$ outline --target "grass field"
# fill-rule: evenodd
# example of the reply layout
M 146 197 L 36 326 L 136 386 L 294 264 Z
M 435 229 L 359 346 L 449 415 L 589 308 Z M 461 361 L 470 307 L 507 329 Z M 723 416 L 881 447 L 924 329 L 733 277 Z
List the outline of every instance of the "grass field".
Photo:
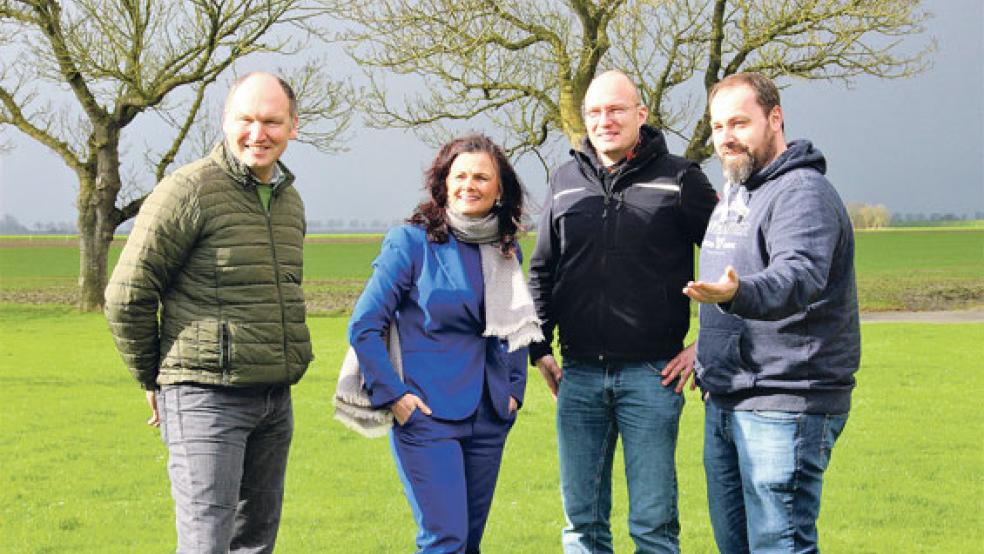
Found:
M 167 485 L 165 450 L 156 432 L 144 424 L 148 412 L 141 393 L 121 365 L 100 314 L 80 314 L 68 307 L 2 304 L 0 308 L 0 528 L 4 552 L 52 553 L 57 552 L 173 552 L 173 509 Z M 820 530 L 825 552 L 979 552 L 984 486 L 984 427 L 977 395 L 984 387 L 981 360 L 984 356 L 984 325 L 881 325 L 864 327 L 864 361 L 848 427 L 836 447 L 825 484 Z M 306 378 L 294 389 L 296 432 L 291 454 L 286 504 L 278 551 L 288 553 L 391 553 L 412 551 L 413 525 L 384 440 L 362 440 L 331 419 L 330 395 L 343 352 L 345 317 L 312 317 L 317 359 Z M 526 404 L 510 438 L 484 546 L 487 553 L 557 553 L 558 534 L 563 522 L 560 509 L 553 424 L 554 406 L 538 376 L 532 375 Z M 699 398 L 688 392 L 678 453 L 684 552 L 713 552 L 706 508 L 700 454 L 703 415 Z M 613 520 L 618 552 L 631 552 L 625 521 L 625 488 L 618 462 Z
M 856 236 L 856 267 L 860 301 L 864 311 L 896 309 L 915 310 L 959 308 L 984 305 L 984 229 L 951 229 L 859 231 Z
M 984 305 L 984 228 L 931 229 L 893 229 L 858 232 L 856 238 L 859 295 L 862 311 L 953 309 Z M 0 302 L 73 304 L 77 299 L 78 243 L 70 237 L 39 238 L 0 237 Z M 349 312 L 370 272 L 370 263 L 378 252 L 380 237 L 371 235 L 337 236 L 310 236 L 305 248 L 305 292 L 312 314 L 341 315 Z M 118 241 L 111 251 L 111 265 L 118 256 L 123 241 Z M 523 241 L 524 252 L 532 252 L 534 238 L 530 236 Z
M 121 553 L 174 551 L 173 510 L 165 471 L 166 453 L 156 431 L 144 425 L 148 413 L 141 392 L 123 368 L 101 314 L 81 314 L 71 307 L 78 266 L 77 247 L 71 237 L 28 241 L 0 238 L 0 538 L 0 552 L 50 553 L 61 552 Z M 984 517 L 984 425 L 977 396 L 984 388 L 984 324 L 934 325 L 877 324 L 863 325 L 863 363 L 850 422 L 835 450 L 825 483 L 820 546 L 833 553 L 979 552 Z M 293 390 L 296 425 L 278 553 L 388 553 L 412 551 L 413 525 L 385 441 L 361 439 L 330 419 L 330 397 L 344 349 L 346 317 L 329 315 L 344 313 L 361 288 L 378 248 L 378 237 L 312 238 L 306 248 L 305 287 L 314 311 L 322 315 L 309 319 L 317 358 L 304 380 Z M 949 307 L 984 304 L 984 229 L 970 230 L 897 230 L 859 233 L 857 264 L 862 303 L 866 309 Z M 559 501 L 553 403 L 537 375 L 533 374 L 523 412 L 510 438 L 483 550 L 490 553 L 556 553 L 563 520 Z M 714 552 L 707 515 L 701 456 L 703 411 L 699 398 L 688 392 L 678 452 L 683 550 L 689 552 Z M 613 521 L 617 552 L 630 552 L 622 465 L 617 460 Z

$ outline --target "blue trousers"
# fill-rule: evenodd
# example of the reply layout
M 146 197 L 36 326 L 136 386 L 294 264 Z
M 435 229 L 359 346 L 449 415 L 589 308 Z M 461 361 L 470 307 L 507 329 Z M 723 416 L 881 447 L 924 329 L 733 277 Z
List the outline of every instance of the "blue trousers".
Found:
M 163 387 L 157 396 L 161 417 L 162 438 L 169 450 L 168 468 L 176 510 L 177 553 L 269 553 L 273 551 L 280 520 L 288 453 L 293 431 L 293 418 L 290 389 L 287 385 L 241 388 L 183 384 Z
M 661 383 L 661 372 L 667 362 L 610 363 L 606 364 L 566 360 L 558 396 L 557 423 L 562 498 L 567 524 L 562 537 L 563 551 L 567 554 L 600 554 L 614 552 L 610 527 L 612 465 L 618 437 L 622 438 L 629 503 L 629 531 L 639 554 L 679 552 L 679 523 L 677 503 L 677 482 L 674 459 L 680 417 L 684 402 L 683 396 L 674 392 L 675 382 L 665 388 Z
M 486 391 L 475 413 L 464 420 L 448 421 L 425 415 L 419 410 L 414 411 L 404 425 L 395 425 L 391 433 L 391 444 L 398 472 L 418 528 L 416 543 L 420 554 L 477 554 L 490 509 L 506 437 L 515 419 L 503 420 L 497 416 Z
M 804 554 L 818 552 L 816 522 L 819 515 L 823 473 L 828 466 L 833 445 L 847 423 L 847 414 L 827 415 L 772 411 L 735 411 L 718 407 L 711 398 L 706 404 L 704 450 L 704 460 L 710 516 L 716 542 L 722 554 Z

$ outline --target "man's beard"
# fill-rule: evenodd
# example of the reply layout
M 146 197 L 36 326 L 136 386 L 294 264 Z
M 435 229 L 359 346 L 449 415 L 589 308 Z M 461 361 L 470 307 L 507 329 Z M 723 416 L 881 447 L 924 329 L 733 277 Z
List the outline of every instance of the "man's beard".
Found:
M 745 182 L 755 173 L 763 168 L 767 161 L 771 160 L 775 155 L 776 149 L 772 143 L 767 143 L 767 151 L 761 156 L 757 156 L 745 145 L 737 142 L 728 149 L 733 151 L 740 149 L 740 153 L 736 156 L 724 157 L 719 155 L 722 161 L 722 170 L 724 178 L 729 182 L 737 185 Z
M 749 151 L 746 149 L 736 157 L 731 157 L 722 159 L 722 167 L 723 175 L 726 181 L 737 185 L 745 182 L 754 172 L 757 164 L 755 159 Z

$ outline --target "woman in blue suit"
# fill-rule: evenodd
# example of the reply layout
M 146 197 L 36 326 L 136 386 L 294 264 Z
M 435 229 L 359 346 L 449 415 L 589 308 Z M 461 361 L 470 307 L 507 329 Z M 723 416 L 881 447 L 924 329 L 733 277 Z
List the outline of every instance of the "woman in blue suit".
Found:
M 431 197 L 416 207 L 407 224 L 388 232 L 369 280 L 351 318 L 349 334 L 373 408 L 390 408 L 396 421 L 390 436 L 395 462 L 418 527 L 417 544 L 420 553 L 478 553 L 491 502 L 507 434 L 522 402 L 526 383 L 527 343 L 542 339 L 534 308 L 520 268 L 517 234 L 523 208 L 524 190 L 502 150 L 484 135 L 468 135 L 443 146 L 427 171 L 425 188 Z M 386 328 L 399 335 L 403 374 L 402 380 L 390 360 L 383 337 Z

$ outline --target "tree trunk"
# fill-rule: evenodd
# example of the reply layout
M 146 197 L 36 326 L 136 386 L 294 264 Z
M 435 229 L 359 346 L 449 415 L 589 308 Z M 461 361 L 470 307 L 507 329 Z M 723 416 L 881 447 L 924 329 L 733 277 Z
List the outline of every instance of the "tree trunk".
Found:
M 80 237 L 80 264 L 79 281 L 80 295 L 79 310 L 84 311 L 101 311 L 104 304 L 104 292 L 108 279 L 108 261 L 110 248 L 116 228 L 122 221 L 120 210 L 116 208 L 116 201 L 121 187 L 119 155 L 119 129 L 96 130 L 90 139 L 90 150 L 94 155 L 95 163 L 89 166 L 92 174 L 81 178 L 78 202 L 78 226 Z
M 581 107 L 583 100 L 583 91 L 579 94 L 574 89 L 573 85 L 565 83 L 561 85 L 558 105 L 560 116 L 562 132 L 566 135 L 573 149 L 581 149 L 582 141 L 586 135 L 586 131 L 581 113 Z
M 696 125 L 684 155 L 686 158 L 699 163 L 703 162 L 712 156 L 714 152 L 713 145 L 709 141 L 712 131 L 710 123 L 710 115 L 705 110 L 705 113 Z
M 99 206 L 87 206 L 84 210 L 80 202 L 78 224 L 80 236 L 80 263 L 79 282 L 80 294 L 79 309 L 83 311 L 100 311 L 104 304 L 104 290 L 107 284 L 108 256 L 116 224 L 107 224 L 108 220 L 102 212 Z

